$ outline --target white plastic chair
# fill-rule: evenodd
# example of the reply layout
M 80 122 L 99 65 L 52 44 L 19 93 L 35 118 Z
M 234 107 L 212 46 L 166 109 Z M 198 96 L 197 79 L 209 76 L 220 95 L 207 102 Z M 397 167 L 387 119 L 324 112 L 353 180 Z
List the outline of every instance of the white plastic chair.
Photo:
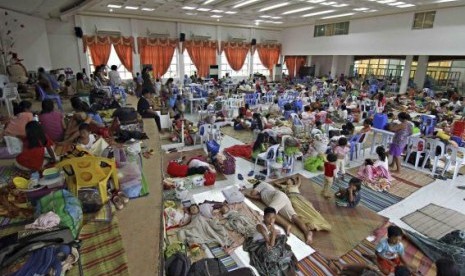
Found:
M 199 130 L 197 134 L 200 138 L 200 140 L 201 144 L 205 143 L 205 142 L 210 140 L 212 128 L 212 125 L 210 124 L 204 124 L 199 127 Z
M 408 162 L 410 155 L 414 152 L 416 152 L 416 157 L 414 167 L 416 168 L 420 165 L 419 162 L 422 155 L 425 152 L 426 148 L 426 144 L 425 139 L 417 137 L 410 137 L 409 140 L 407 147 L 407 153 L 406 158 L 404 162 L 405 164 Z
M 442 141 L 435 139 L 431 138 L 427 138 L 426 141 L 426 153 L 424 161 L 422 167 L 424 169 L 426 165 L 428 160 L 430 160 L 433 162 L 433 166 L 431 174 L 433 177 L 435 174 L 435 172 L 440 158 L 444 157 L 445 153 L 445 145 Z M 437 149 L 441 150 L 437 154 Z
M 446 155 L 445 153 L 446 160 L 446 164 L 442 173 L 442 176 L 444 176 L 445 172 L 449 170 L 451 164 L 454 168 L 452 179 L 456 178 L 461 167 L 465 165 L 465 148 L 461 147 L 455 147 L 447 144 L 446 149 Z
M 254 165 L 253 171 L 255 171 L 258 160 L 263 160 L 265 163 L 265 165 L 267 172 L 266 176 L 268 177 L 270 173 L 270 167 L 271 163 L 276 161 L 276 158 L 278 154 L 279 144 L 275 145 L 274 145 L 268 148 L 267 151 L 262 153 L 258 154 L 256 159 Z M 268 159 L 269 154 L 272 157 Z
M 285 155 L 289 158 L 287 158 L 287 162 L 290 163 L 291 170 L 290 173 L 291 173 L 294 171 L 295 161 L 297 158 L 302 157 L 303 157 L 303 153 L 299 151 L 299 152 L 294 154 L 290 156 Z M 285 143 L 288 138 L 292 138 L 294 136 L 289 135 L 285 135 L 280 139 L 282 140 L 281 143 L 282 148 L 285 148 Z
M 214 123 L 211 128 L 211 135 L 212 139 L 220 143 L 222 139 L 222 133 L 220 127 L 225 124 L 222 122 L 216 122 L 218 123 Z
M 5 85 L 2 90 L 2 96 L 0 99 L 0 103 L 3 105 L 5 105 L 9 116 L 13 116 L 14 114 L 13 110 L 13 106 L 12 102 L 17 99 L 17 96 L 15 92 L 15 89 L 11 87 L 6 87 Z

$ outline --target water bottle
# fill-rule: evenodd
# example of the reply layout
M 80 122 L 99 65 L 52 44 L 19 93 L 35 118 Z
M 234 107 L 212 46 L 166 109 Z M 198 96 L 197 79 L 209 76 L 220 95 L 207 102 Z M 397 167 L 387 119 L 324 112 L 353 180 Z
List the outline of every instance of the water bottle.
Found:
M 36 171 L 32 173 L 30 179 L 29 183 L 29 187 L 30 189 L 35 188 L 36 184 L 37 186 L 40 178 L 40 176 L 39 172 Z
M 39 122 L 39 118 L 37 114 L 35 114 L 33 118 L 34 121 Z

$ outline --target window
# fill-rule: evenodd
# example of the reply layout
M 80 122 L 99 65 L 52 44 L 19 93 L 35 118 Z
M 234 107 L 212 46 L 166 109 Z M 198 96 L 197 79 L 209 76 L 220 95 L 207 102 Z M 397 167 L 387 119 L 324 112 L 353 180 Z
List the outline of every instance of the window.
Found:
M 171 61 L 171 63 L 167 71 L 162 77 L 164 79 L 173 78 L 177 78 L 178 76 L 177 65 L 178 57 L 177 48 L 174 52 L 173 57 Z
M 345 22 L 334 23 L 321 25 L 315 25 L 314 30 L 314 37 L 326 36 L 341 35 L 347 35 L 349 32 L 349 21 Z
M 416 29 L 422 29 L 433 28 L 435 16 L 436 11 L 431 11 L 429 12 L 415 13 L 414 18 L 413 27 L 411 28 Z
M 120 75 L 121 79 L 125 80 L 132 79 L 132 72 L 129 72 L 124 66 L 121 62 L 117 55 L 115 50 L 114 49 L 113 45 L 112 44 L 109 59 L 106 66 L 110 67 L 115 64 L 118 68 L 117 70 Z M 92 74 L 95 70 L 95 68 L 92 60 L 90 54 L 90 50 L 87 51 L 87 56 L 89 61 L 90 71 Z
M 282 67 L 282 74 L 285 74 L 287 77 L 289 74 L 289 72 L 287 67 L 286 62 L 283 62 Z
M 224 52 L 222 52 L 221 57 L 221 66 L 220 71 L 221 69 L 221 76 L 225 76 L 228 72 L 230 77 L 246 77 L 250 74 L 248 72 L 249 64 L 249 58 L 250 54 L 247 54 L 244 64 L 240 70 L 238 71 L 234 71 L 229 64 L 227 60 L 226 56 Z
M 190 57 L 187 50 L 183 52 L 184 64 L 184 74 L 191 76 L 195 74 L 193 73 L 197 71 L 197 70 L 196 66 L 195 66 Z
M 261 74 L 265 76 L 269 76 L 270 73 L 268 69 L 262 64 L 260 59 L 259 56 L 258 51 L 255 51 L 254 55 L 253 56 L 253 74 L 257 73 Z

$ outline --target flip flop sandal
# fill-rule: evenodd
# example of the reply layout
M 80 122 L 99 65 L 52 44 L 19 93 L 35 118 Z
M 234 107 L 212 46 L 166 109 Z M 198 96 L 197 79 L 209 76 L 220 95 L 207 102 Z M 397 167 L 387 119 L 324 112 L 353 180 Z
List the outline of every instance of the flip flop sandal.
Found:
M 263 181 L 267 178 L 263 175 L 255 175 L 255 179 L 262 181 Z
M 248 173 L 249 178 L 250 177 L 253 176 L 255 172 L 252 170 Z
M 129 202 L 129 198 L 124 192 L 120 191 L 117 192 L 117 196 L 119 196 L 122 200 L 124 204 L 130 203 Z
M 112 201 L 115 206 L 118 210 L 120 210 L 124 208 L 124 203 L 123 201 L 119 196 L 115 195 L 114 197 L 113 195 Z
M 243 177 L 242 174 L 238 174 L 238 179 L 242 181 L 243 180 L 245 179 Z

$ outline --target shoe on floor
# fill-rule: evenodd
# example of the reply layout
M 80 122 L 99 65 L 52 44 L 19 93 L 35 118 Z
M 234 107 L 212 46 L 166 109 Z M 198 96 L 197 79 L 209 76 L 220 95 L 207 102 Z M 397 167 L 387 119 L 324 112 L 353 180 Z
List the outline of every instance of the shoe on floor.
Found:
M 253 176 L 255 172 L 252 170 L 248 173 L 249 178 L 250 177 Z
M 238 179 L 242 181 L 243 180 L 245 179 L 243 177 L 242 174 L 238 174 Z

